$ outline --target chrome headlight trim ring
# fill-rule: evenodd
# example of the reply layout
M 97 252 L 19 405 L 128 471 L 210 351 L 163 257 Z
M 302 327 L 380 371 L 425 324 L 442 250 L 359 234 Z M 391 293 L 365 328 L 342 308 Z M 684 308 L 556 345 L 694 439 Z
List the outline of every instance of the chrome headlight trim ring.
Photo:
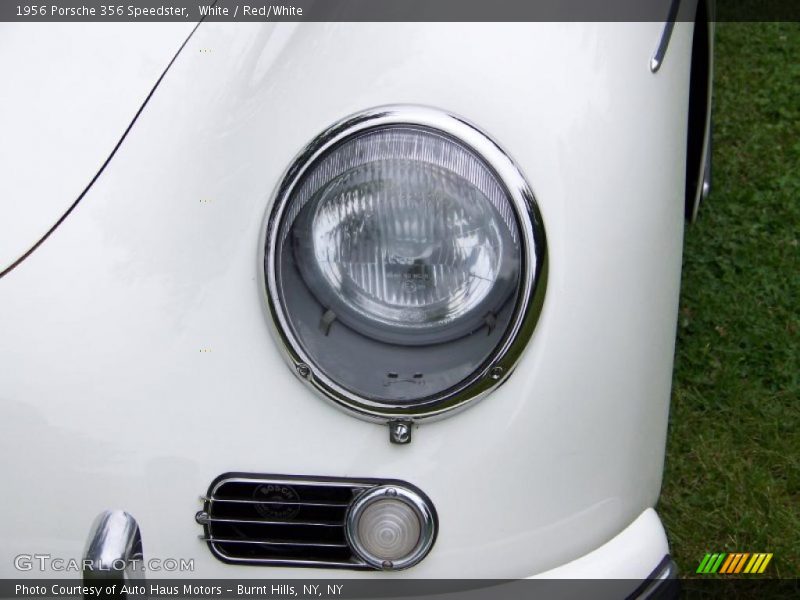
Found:
M 268 208 L 260 241 L 259 276 L 272 331 L 284 356 L 298 377 L 323 397 L 351 414 L 370 421 L 384 423 L 399 419 L 418 421 L 446 416 L 481 399 L 506 380 L 513 370 L 532 336 L 543 305 L 547 276 L 547 248 L 544 226 L 534 195 L 518 167 L 502 148 L 474 125 L 460 117 L 434 108 L 412 105 L 392 105 L 367 110 L 343 119 L 323 132 L 301 151 L 284 174 Z M 424 403 L 415 402 L 387 404 L 357 395 L 341 386 L 316 367 L 313 360 L 304 350 L 292 330 L 280 300 L 277 266 L 280 225 L 291 203 L 293 192 L 311 166 L 334 147 L 363 132 L 387 126 L 408 126 L 424 128 L 446 135 L 474 151 L 494 172 L 506 190 L 515 215 L 520 236 L 522 259 L 519 288 L 512 319 L 504 336 L 481 367 L 455 387 Z

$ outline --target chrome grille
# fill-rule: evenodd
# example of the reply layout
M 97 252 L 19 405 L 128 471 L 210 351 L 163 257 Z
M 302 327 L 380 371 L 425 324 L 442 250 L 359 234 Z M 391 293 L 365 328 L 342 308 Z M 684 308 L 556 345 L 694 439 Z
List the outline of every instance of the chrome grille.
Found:
M 207 542 L 211 551 L 217 558 L 229 563 L 286 566 L 329 567 L 360 569 L 372 568 L 353 552 L 347 542 L 345 534 L 345 519 L 349 508 L 354 499 L 370 488 L 390 483 L 408 486 L 408 483 L 382 480 L 348 480 L 241 474 L 223 474 L 211 484 L 207 495 L 202 497 L 204 508 L 195 519 L 205 528 L 201 539 Z

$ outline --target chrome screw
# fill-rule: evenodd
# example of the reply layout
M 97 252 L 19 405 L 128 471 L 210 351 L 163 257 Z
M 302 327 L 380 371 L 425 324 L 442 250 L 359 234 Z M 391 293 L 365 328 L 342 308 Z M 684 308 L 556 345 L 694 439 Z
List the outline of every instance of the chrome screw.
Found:
M 397 495 L 397 491 L 393 488 L 390 488 L 386 490 L 385 493 L 387 496 L 395 496 Z
M 300 363 L 296 365 L 296 370 L 299 376 L 303 378 L 307 378 L 310 376 L 311 372 L 310 368 L 305 363 Z
M 393 565 L 392 561 L 389 561 L 387 560 L 382 562 L 382 567 L 385 569 L 389 569 L 393 568 Z
M 204 511 L 198 511 L 195 516 L 195 519 L 198 524 L 204 525 L 208 523 L 210 518 L 208 514 Z
M 411 423 L 408 421 L 392 421 L 389 423 L 390 435 L 390 442 L 394 444 L 408 444 L 411 440 Z
M 502 376 L 504 372 L 503 368 L 499 366 L 496 366 L 491 369 L 489 374 L 490 378 L 496 381 L 500 379 Z

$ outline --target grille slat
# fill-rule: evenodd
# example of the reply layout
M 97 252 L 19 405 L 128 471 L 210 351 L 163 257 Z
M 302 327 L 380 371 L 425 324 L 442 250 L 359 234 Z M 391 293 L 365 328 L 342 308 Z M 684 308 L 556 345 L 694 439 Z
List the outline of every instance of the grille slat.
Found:
M 216 497 L 203 497 L 203 500 L 210 502 L 221 502 L 247 504 L 262 504 L 291 505 L 314 506 L 339 507 L 345 507 L 349 506 L 349 502 L 309 502 L 273 501 L 247 500 L 222 498 Z
M 226 562 L 271 565 L 282 565 L 355 568 L 360 569 L 372 568 L 353 552 L 347 542 L 345 531 L 345 519 L 350 503 L 362 493 L 382 483 L 378 481 L 337 481 L 331 480 L 232 474 L 222 476 L 214 482 L 206 495 L 202 497 L 205 513 L 202 519 L 205 534 L 200 537 L 217 557 Z
M 220 538 L 199 536 L 202 540 L 210 543 L 233 544 L 254 544 L 270 546 L 314 547 L 323 548 L 350 548 L 346 543 L 339 544 L 321 543 L 307 543 L 292 541 L 261 540 L 257 539 L 226 539 Z
M 224 523 L 235 524 L 258 525 L 277 525 L 323 527 L 343 527 L 343 522 L 317 522 L 266 520 L 252 520 L 242 519 L 220 518 L 208 518 L 206 522 L 223 524 Z

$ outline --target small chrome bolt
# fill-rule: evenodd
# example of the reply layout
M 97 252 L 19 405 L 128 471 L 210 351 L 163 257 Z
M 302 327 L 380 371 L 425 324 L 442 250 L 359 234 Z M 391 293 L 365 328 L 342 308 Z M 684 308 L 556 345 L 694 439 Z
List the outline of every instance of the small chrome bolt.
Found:
M 382 568 L 385 569 L 391 569 L 393 568 L 393 564 L 392 561 L 390 561 L 386 560 L 382 562 Z
M 210 518 L 207 512 L 203 511 L 198 511 L 195 516 L 195 519 L 198 524 L 204 525 L 208 523 Z
M 496 366 L 491 369 L 489 374 L 490 378 L 496 381 L 500 379 L 503 375 L 504 371 L 502 367 L 498 366 Z
M 394 444 L 408 444 L 411 440 L 411 423 L 408 421 L 392 421 L 389 423 L 390 437 L 390 442 Z
M 296 370 L 299 376 L 303 378 L 308 378 L 311 373 L 309 366 L 303 363 L 299 363 L 296 367 Z
M 397 495 L 397 491 L 393 488 L 390 488 L 386 490 L 385 493 L 387 496 L 395 496 Z

